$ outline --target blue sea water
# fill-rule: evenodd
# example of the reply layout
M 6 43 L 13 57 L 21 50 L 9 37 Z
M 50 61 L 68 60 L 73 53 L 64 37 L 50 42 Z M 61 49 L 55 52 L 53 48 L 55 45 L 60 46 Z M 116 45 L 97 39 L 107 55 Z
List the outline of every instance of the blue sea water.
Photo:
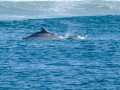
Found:
M 78 90 L 82 89 L 84 90 L 89 89 L 94 90 L 92 89 L 109 90 L 120 90 L 120 37 L 119 39 L 120 33 L 120 16 L 91 16 L 89 17 L 75 17 L 67 18 L 45 19 L 36 19 L 16 21 L 0 21 L 0 34 L 1 38 L 0 39 L 0 90 L 39 90 Z M 67 32 L 82 35 L 88 35 L 87 39 L 83 40 L 22 40 L 22 38 L 31 34 L 38 31 L 42 25 L 47 28 L 51 31 L 63 36 Z
M 34 17 L 32 11 L 35 12 L 36 8 L 29 12 L 23 14 L 29 18 L 21 18 L 19 21 L 19 18 L 22 12 L 26 12 L 30 8 L 29 6 L 32 5 L 32 7 L 35 3 L 29 5 L 21 2 L 19 4 L 14 2 L 13 7 L 8 5 L 8 1 L 4 3 L 0 4 L 0 10 L 1 8 L 0 15 L 1 15 L 0 19 L 0 90 L 119 90 L 120 88 L 120 29 L 120 15 L 106 15 L 100 16 L 101 14 L 98 16 L 94 13 L 96 15 L 90 16 L 82 16 L 75 13 L 71 15 L 69 13 L 65 11 L 69 7 L 64 7 L 64 11 L 60 7 L 59 9 L 62 13 L 61 17 L 55 13 L 51 14 L 46 18 L 42 18 L 38 19 Z M 83 40 L 23 40 L 22 38 L 30 35 L 36 32 L 40 31 L 41 26 L 45 27 L 49 30 L 59 35 L 63 36 L 67 34 L 74 35 L 79 35 L 83 36 L 87 35 L 87 38 Z M 95 11 L 103 9 L 107 11 L 104 7 L 108 9 L 108 12 L 112 13 L 114 9 L 115 11 L 116 13 L 118 9 L 113 8 L 111 11 L 109 5 L 111 6 L 110 2 L 103 4 L 108 5 L 99 8 Z M 86 10 L 91 10 L 90 7 L 93 8 L 91 4 L 85 2 L 85 5 L 80 3 L 80 5 L 87 8 Z M 73 11 L 77 8 L 77 12 L 79 10 L 76 2 Z M 117 7 L 118 3 L 114 2 L 113 6 Z M 7 13 L 10 9 L 12 13 Z M 16 15 L 11 17 L 12 14 L 18 14 Z M 13 8 L 13 13 L 12 11 L 10 8 Z M 21 9 L 20 6 L 25 8 Z M 42 14 L 43 17 L 46 13 Z M 97 1 L 93 6 L 97 4 Z M 27 7 L 23 4 L 28 5 Z M 42 12 L 44 11 L 39 10 Z M 52 17 L 57 16 L 54 18 Z M 88 4 L 89 8 L 87 6 Z M 101 13 L 103 12 L 98 12 Z M 33 19 L 32 16 L 33 15 Z

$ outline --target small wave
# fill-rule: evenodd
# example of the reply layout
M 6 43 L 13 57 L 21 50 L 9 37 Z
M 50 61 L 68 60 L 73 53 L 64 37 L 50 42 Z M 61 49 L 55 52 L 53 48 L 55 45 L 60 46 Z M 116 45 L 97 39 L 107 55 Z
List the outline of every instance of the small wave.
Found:
M 7 0 L 5 2 L 5 0 L 0 2 L 0 20 L 9 20 L 16 19 L 31 19 L 48 18 L 58 18 L 65 17 L 82 16 L 88 16 L 105 15 L 120 15 L 120 11 L 119 10 L 120 6 L 120 2 L 111 0 L 105 0 L 99 1 L 91 0 L 69 1 L 63 1 L 59 0 L 55 1 L 54 0 L 44 1 L 39 1 L 30 0 L 32 1 L 24 0 L 12 0 L 15 2 L 11 2 Z

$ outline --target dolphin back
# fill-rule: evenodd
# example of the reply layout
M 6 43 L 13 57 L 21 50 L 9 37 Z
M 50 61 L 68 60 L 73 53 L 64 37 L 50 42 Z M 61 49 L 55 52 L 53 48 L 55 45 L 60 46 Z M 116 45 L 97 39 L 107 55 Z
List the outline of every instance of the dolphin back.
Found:
M 47 39 L 56 40 L 60 39 L 59 36 L 58 36 L 55 34 L 47 30 L 46 28 L 42 27 L 41 26 L 41 31 L 39 32 L 37 32 L 27 37 L 23 38 L 24 39 Z

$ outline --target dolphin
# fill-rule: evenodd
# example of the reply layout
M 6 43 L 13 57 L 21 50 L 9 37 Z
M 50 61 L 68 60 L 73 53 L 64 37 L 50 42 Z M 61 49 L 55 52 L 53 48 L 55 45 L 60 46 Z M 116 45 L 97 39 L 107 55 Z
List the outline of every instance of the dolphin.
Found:
M 66 37 L 66 39 L 70 39 L 77 40 L 83 40 L 87 38 L 87 35 L 83 37 L 84 36 L 77 35 L 73 35 L 75 36 L 70 36 Z
M 41 31 L 39 32 L 37 32 L 31 35 L 24 38 L 22 39 L 32 39 L 30 40 L 36 39 L 49 40 L 57 40 L 62 39 L 60 37 L 53 33 L 47 30 L 46 28 L 42 27 L 41 26 Z

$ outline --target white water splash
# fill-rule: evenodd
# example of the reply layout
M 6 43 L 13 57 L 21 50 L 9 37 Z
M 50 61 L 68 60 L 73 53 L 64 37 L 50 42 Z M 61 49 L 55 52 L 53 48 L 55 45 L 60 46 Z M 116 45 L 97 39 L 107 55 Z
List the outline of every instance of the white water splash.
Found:
M 83 36 L 77 35 L 70 35 L 70 33 L 66 33 L 65 36 L 58 36 L 62 39 L 66 39 L 79 40 L 85 40 L 87 37 L 87 35 Z

